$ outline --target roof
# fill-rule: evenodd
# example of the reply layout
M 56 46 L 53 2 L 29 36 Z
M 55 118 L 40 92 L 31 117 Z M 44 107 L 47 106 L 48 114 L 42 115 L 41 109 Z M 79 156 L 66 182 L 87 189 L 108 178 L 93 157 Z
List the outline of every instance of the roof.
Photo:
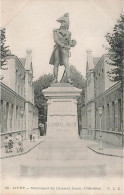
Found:
M 100 57 L 93 57 L 94 66 L 96 66 L 96 65 L 100 59 Z
M 25 68 L 25 66 L 26 58 L 19 58 L 20 61 Z

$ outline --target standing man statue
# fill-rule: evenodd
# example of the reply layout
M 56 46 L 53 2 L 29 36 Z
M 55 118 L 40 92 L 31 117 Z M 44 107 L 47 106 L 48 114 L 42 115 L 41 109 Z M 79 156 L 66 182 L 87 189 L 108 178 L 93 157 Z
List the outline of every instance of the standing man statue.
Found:
M 62 65 L 66 66 L 65 67 L 65 70 L 67 77 L 69 83 L 71 84 L 73 83 L 70 78 L 70 74 L 69 63 L 69 57 L 70 51 L 69 53 L 70 48 L 75 46 L 77 42 L 75 41 L 77 40 L 71 40 L 71 32 L 68 31 L 69 27 L 69 14 L 67 13 L 56 21 L 61 23 L 60 29 L 54 29 L 53 32 L 54 42 L 56 43 L 54 47 L 54 49 L 51 56 L 50 61 L 49 63 L 53 65 L 54 65 L 53 74 L 54 74 L 54 78 L 53 83 L 57 83 L 58 71 L 58 67 Z

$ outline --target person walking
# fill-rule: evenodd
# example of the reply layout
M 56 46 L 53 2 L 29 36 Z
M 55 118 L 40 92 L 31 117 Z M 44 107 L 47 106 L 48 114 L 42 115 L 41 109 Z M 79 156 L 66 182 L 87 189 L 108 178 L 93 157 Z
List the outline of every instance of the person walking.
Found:
M 33 132 L 32 137 L 33 142 L 35 142 L 36 137 L 35 132 Z
M 5 136 L 4 142 L 5 152 L 8 153 L 9 145 L 9 143 L 8 136 Z
M 32 140 L 32 132 L 30 132 L 30 143 Z
M 23 151 L 22 142 L 22 138 L 20 133 L 18 133 L 17 137 L 16 135 L 17 148 L 16 146 L 17 152 L 22 152 Z
M 9 134 L 8 143 L 8 152 L 13 152 L 13 139 L 12 134 Z

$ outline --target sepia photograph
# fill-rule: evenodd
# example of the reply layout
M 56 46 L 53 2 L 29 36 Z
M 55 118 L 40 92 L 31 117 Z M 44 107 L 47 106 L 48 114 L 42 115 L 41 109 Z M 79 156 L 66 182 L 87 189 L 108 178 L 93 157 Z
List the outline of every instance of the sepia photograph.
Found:
M 111 195 L 124 195 L 124 190 L 124 96 L 124 0 L 1 0 L 0 52 L 0 143 L 0 195 Z

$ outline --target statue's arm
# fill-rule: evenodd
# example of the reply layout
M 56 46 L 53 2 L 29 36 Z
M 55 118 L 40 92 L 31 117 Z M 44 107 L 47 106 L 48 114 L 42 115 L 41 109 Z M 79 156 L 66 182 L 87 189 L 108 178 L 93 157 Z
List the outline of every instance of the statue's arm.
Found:
M 78 43 L 77 42 L 76 40 L 72 40 L 70 46 L 72 47 L 76 47 L 74 46 Z
M 64 44 L 60 42 L 60 40 L 58 38 L 57 30 L 53 30 L 53 34 L 54 42 L 58 45 L 62 47 L 64 47 Z
M 74 47 L 77 43 L 77 41 L 75 40 L 71 40 L 71 34 L 70 32 L 69 39 L 69 43 L 70 47 Z

